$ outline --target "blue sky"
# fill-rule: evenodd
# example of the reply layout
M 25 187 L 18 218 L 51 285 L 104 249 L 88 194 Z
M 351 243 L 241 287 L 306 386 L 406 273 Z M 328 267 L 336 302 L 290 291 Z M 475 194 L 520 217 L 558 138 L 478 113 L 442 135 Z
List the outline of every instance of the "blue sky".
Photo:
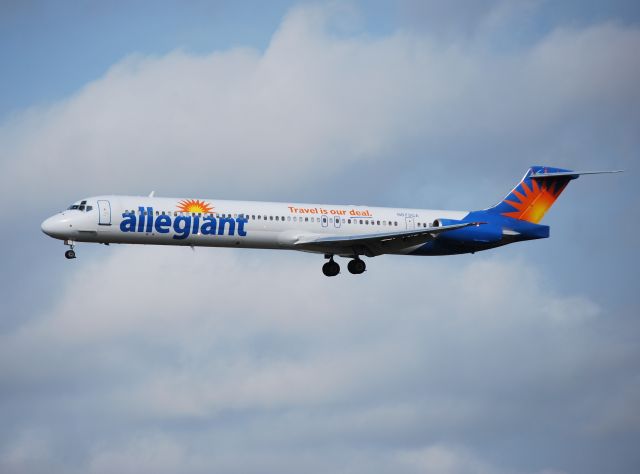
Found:
M 638 472 L 640 423 L 638 256 L 636 250 L 638 196 L 635 181 L 640 144 L 640 9 L 637 2 L 484 1 L 322 2 L 5 2 L 0 13 L 0 191 L 4 200 L 0 282 L 0 472 L 250 472 L 563 473 Z M 502 199 L 532 163 L 577 169 L 626 169 L 623 175 L 584 178 L 572 183 L 545 218 L 552 238 L 468 256 L 440 258 L 375 257 L 361 278 L 323 278 L 317 256 L 279 252 L 79 245 L 77 261 L 65 261 L 62 245 L 39 232 L 40 221 L 83 196 L 116 193 L 297 202 L 354 203 L 463 210 L 484 208 Z
M 196 1 L 180 2 L 163 0 L 156 2 L 112 2 L 104 3 L 85 1 L 48 2 L 36 1 L 5 3 L 0 24 L 3 41 L 0 47 L 0 59 L 3 65 L 2 85 L 5 92 L 0 99 L 0 116 L 37 104 L 49 102 L 71 94 L 87 83 L 99 77 L 113 64 L 131 54 L 164 54 L 178 48 L 199 54 L 239 46 L 248 46 L 264 50 L 280 21 L 290 8 L 303 2 L 276 0 L 268 2 L 254 1 L 231 2 L 217 1 Z M 364 33 L 374 35 L 387 34 L 397 28 L 411 28 L 429 34 L 458 33 L 473 30 L 476 18 L 495 2 L 490 1 L 446 3 L 409 1 L 399 2 L 370 1 L 349 3 L 357 7 Z M 640 20 L 640 6 L 634 1 L 607 2 L 605 9 L 599 1 L 574 1 L 552 2 L 533 2 L 527 16 L 516 25 L 506 25 L 498 48 L 510 48 L 544 34 L 559 24 L 577 26 L 607 21 L 635 24 Z M 441 16 L 431 15 L 433 11 Z

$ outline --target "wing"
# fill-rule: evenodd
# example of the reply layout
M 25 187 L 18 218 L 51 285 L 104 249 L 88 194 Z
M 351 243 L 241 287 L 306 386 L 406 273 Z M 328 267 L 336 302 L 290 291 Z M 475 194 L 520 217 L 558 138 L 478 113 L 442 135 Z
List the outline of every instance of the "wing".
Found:
M 365 255 L 371 257 L 386 253 L 399 251 L 403 249 L 417 246 L 425 243 L 442 233 L 471 226 L 479 226 L 484 222 L 470 222 L 444 226 L 432 227 L 401 231 L 371 234 L 343 235 L 326 236 L 317 234 L 306 236 L 299 236 L 293 244 L 297 249 L 330 254 L 347 255 Z

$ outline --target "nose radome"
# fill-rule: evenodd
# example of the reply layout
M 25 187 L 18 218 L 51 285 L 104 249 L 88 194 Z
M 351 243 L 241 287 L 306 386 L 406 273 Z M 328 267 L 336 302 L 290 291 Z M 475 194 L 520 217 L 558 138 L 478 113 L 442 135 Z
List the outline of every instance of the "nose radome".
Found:
M 57 237 L 61 235 L 65 230 L 64 225 L 60 216 L 52 216 L 42 222 L 41 226 L 41 230 L 46 234 L 52 237 Z
M 41 225 L 41 229 L 45 234 L 50 235 L 54 232 L 54 221 L 53 223 L 54 218 L 50 217 L 43 221 Z

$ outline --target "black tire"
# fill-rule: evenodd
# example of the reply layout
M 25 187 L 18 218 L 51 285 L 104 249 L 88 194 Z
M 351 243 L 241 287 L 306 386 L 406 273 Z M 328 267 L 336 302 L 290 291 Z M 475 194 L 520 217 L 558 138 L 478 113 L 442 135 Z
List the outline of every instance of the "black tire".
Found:
M 67 250 L 65 253 L 65 257 L 68 259 L 72 259 L 76 258 L 75 251 L 73 250 Z
M 348 269 L 350 273 L 355 274 L 361 274 L 365 271 L 366 267 L 366 265 L 364 261 L 358 258 L 359 259 L 354 259 L 349 262 L 348 265 Z
M 340 271 L 340 268 L 338 264 L 334 261 L 329 261 L 323 265 L 322 270 L 325 276 L 332 277 L 338 275 Z

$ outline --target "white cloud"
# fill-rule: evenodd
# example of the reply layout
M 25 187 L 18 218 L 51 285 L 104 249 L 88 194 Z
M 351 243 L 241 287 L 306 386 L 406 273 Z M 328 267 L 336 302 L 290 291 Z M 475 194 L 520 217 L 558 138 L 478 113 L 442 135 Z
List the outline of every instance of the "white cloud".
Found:
M 493 466 L 491 466 L 472 455 L 460 449 L 456 449 L 442 445 L 434 445 L 420 450 L 403 453 L 400 457 L 403 462 L 415 469 L 415 472 L 426 474 L 494 474 L 509 472 Z
M 331 9 L 310 6 L 290 12 L 264 52 L 239 48 L 200 56 L 178 51 L 159 57 L 132 56 L 113 66 L 108 73 L 71 97 L 51 107 L 36 108 L 1 125 L 1 191 L 6 199 L 17 194 L 28 182 L 34 201 L 43 196 L 126 191 L 142 193 L 156 188 L 186 193 L 196 190 L 213 195 L 230 195 L 237 186 L 266 194 L 274 191 L 285 175 L 292 190 L 307 188 L 311 180 L 322 182 L 353 166 L 401 166 L 408 146 L 420 143 L 423 156 L 438 156 L 443 147 L 453 150 L 462 142 L 473 143 L 483 141 L 539 147 L 538 142 L 558 140 L 551 131 L 571 126 L 574 115 L 596 107 L 602 116 L 630 117 L 629 103 L 640 103 L 636 86 L 640 68 L 635 52 L 640 45 L 639 31 L 610 24 L 583 29 L 561 29 L 517 54 L 498 53 L 462 42 L 441 43 L 405 32 L 381 38 L 332 34 L 330 26 L 336 21 Z M 589 119 L 608 127 L 609 121 L 591 115 Z M 511 155 L 495 159 L 514 160 Z

